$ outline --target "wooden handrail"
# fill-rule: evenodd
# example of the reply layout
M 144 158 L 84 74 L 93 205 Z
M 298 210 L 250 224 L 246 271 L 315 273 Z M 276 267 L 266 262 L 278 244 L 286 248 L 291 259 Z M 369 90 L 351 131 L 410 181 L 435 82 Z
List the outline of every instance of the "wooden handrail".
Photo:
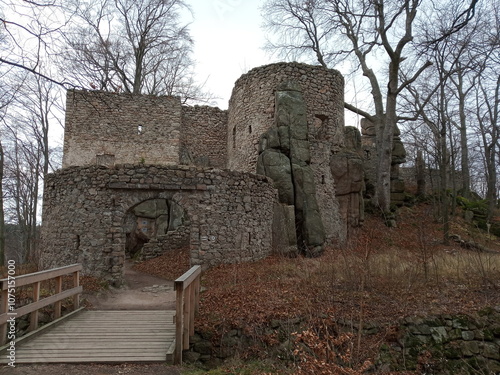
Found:
M 29 330 L 35 330 L 38 326 L 38 310 L 49 305 L 54 304 L 54 317 L 57 318 L 61 316 L 61 301 L 69 297 L 73 297 L 73 304 L 75 310 L 79 308 L 79 296 L 84 289 L 79 284 L 79 277 L 82 267 L 81 263 L 19 276 L 15 276 L 15 289 L 22 286 L 33 284 L 33 302 L 17 308 L 13 311 L 8 311 L 9 305 L 8 306 L 9 289 L 13 286 L 8 284 L 9 278 L 0 279 L 0 286 L 2 301 L 0 308 L 0 345 L 7 343 L 7 320 L 13 317 L 17 319 L 24 315 L 31 313 Z M 40 282 L 52 279 L 56 279 L 56 286 L 55 294 L 40 300 Z M 62 291 L 62 276 L 69 274 L 73 274 L 73 288 L 68 290 Z
M 176 327 L 176 337 L 174 357 L 174 364 L 182 364 L 182 351 L 189 349 L 189 337 L 194 335 L 194 314 L 198 311 L 201 273 L 201 266 L 194 266 L 179 278 L 175 280 L 174 284 L 176 293 L 176 315 L 175 319 Z

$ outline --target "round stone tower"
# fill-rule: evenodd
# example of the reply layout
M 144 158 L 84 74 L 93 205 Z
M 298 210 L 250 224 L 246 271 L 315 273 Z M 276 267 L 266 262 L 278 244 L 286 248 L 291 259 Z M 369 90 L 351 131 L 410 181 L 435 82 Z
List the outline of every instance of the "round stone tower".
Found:
M 239 79 L 235 84 L 229 104 L 228 115 L 228 168 L 232 170 L 263 173 L 257 170 L 259 155 L 264 151 L 262 138 L 269 138 L 267 132 L 274 128 L 283 130 L 283 122 L 302 123 L 300 132 L 306 132 L 296 140 L 296 144 L 308 143 L 306 147 L 292 151 L 286 147 L 280 150 L 273 148 L 289 158 L 291 165 L 296 165 L 289 154 L 302 154 L 300 164 L 309 168 L 305 173 L 309 185 L 292 187 L 297 200 L 294 205 L 312 206 L 314 211 L 318 207 L 324 232 L 324 244 L 343 243 L 346 235 L 339 216 L 338 203 L 335 197 L 335 185 L 330 168 L 330 156 L 342 149 L 344 142 L 344 81 L 342 75 L 337 71 L 321 67 L 297 63 L 277 63 L 253 69 Z M 298 107 L 305 108 L 298 114 L 292 110 L 280 111 L 278 104 L 283 96 L 279 94 L 284 87 L 294 87 L 293 91 L 300 96 Z M 315 197 L 315 203 L 295 194 L 305 189 L 312 192 Z M 296 222 L 306 220 L 295 208 Z M 285 143 L 291 134 L 287 133 L 276 142 Z M 298 231 L 298 244 L 302 241 L 300 231 Z M 281 203 L 290 205 L 289 200 Z M 298 106 L 291 103 L 290 108 Z M 317 228 L 317 221 L 312 225 Z M 305 228 L 306 236 L 309 231 Z M 300 118 L 286 118 L 295 116 Z M 295 174 L 291 169 L 290 174 Z M 317 239 L 312 246 L 316 245 Z

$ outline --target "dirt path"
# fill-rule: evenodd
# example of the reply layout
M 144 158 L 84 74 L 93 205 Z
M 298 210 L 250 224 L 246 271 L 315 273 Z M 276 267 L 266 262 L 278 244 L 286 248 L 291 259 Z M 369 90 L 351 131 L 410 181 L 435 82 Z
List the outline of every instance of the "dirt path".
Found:
M 84 297 L 92 304 L 92 309 L 99 310 L 154 310 L 158 309 L 165 310 L 175 309 L 175 294 L 173 290 L 173 282 L 134 270 L 132 262 L 125 262 L 125 285 L 120 288 L 112 288 L 96 295 L 88 295 Z M 162 364 L 139 364 L 132 363 L 128 364 L 111 365 L 103 364 L 61 364 L 39 365 L 23 365 L 19 364 L 14 368 L 6 366 L 0 368 L 0 375 L 116 375 L 120 374 L 127 375 L 180 375 L 179 368 Z
M 84 297 L 92 304 L 92 309 L 99 310 L 171 310 L 175 309 L 175 301 L 174 282 L 133 270 L 133 262 L 127 261 L 124 266 L 125 285 L 119 288 L 111 288 L 96 295 L 89 295 Z

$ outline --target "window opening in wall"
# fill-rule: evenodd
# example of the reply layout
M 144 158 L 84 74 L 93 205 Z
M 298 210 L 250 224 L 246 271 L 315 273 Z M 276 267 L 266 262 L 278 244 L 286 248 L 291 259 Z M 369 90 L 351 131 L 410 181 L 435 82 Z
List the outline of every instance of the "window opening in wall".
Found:
M 233 148 L 236 148 L 236 127 L 234 127 L 233 130 L 232 134 L 233 136 Z
M 76 235 L 76 250 L 79 250 L 80 246 L 80 235 Z
M 142 135 L 144 130 L 143 125 L 138 125 L 137 128 L 137 133 L 138 135 Z
M 248 128 L 249 134 L 253 133 L 252 132 L 252 127 L 250 124 Z
M 325 184 L 325 177 L 323 174 L 321 177 L 321 184 Z

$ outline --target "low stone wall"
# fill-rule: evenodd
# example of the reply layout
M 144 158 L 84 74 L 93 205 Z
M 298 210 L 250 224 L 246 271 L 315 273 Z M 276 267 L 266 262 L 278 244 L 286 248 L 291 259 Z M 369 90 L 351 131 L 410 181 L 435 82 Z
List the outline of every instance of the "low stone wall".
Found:
M 77 263 L 83 263 L 84 273 L 106 278 L 117 283 L 121 283 L 127 238 L 126 221 L 130 221 L 130 211 L 147 201 L 165 201 L 167 205 L 175 205 L 184 211 L 184 216 L 190 227 L 189 240 L 191 263 L 209 266 L 216 264 L 259 260 L 271 252 L 273 210 L 274 202 L 278 200 L 276 191 L 267 177 L 240 172 L 182 166 L 138 165 L 118 165 L 112 168 L 102 166 L 70 167 L 48 175 L 45 182 L 43 216 L 41 235 L 41 267 L 47 268 Z M 149 228 L 159 224 L 152 223 Z
M 174 251 L 189 247 L 190 239 L 190 229 L 189 225 L 184 225 L 176 230 L 168 233 L 165 235 L 159 236 L 144 244 L 138 257 L 141 260 L 146 260 L 158 257 L 170 251 Z
M 387 373 L 397 371 L 416 371 L 423 374 L 452 375 L 500 374 L 500 306 L 484 309 L 474 316 L 464 315 L 444 315 L 429 317 L 410 317 L 389 328 L 376 323 L 365 322 L 362 326 L 362 337 L 377 335 L 377 342 L 383 341 L 372 370 L 376 373 Z M 184 353 L 185 360 L 189 362 L 197 362 L 206 367 L 216 367 L 229 358 L 243 354 L 256 347 L 264 347 L 268 354 L 293 361 L 294 339 L 291 332 L 300 332 L 308 327 L 307 319 L 296 318 L 291 320 L 273 320 L 254 331 L 255 327 L 234 327 L 222 333 L 199 331 L 192 337 L 190 350 Z M 360 328 L 359 322 L 339 319 L 331 329 L 333 333 L 353 332 L 356 337 Z M 273 337 L 271 346 L 265 341 L 265 337 Z
M 416 317 L 407 318 L 399 328 L 399 332 L 392 342 L 382 346 L 378 362 L 381 368 L 387 370 L 419 370 L 424 373 L 435 374 L 500 374 L 500 306 L 493 308 L 486 308 L 479 312 L 477 316 L 459 315 L 445 315 L 424 318 Z

